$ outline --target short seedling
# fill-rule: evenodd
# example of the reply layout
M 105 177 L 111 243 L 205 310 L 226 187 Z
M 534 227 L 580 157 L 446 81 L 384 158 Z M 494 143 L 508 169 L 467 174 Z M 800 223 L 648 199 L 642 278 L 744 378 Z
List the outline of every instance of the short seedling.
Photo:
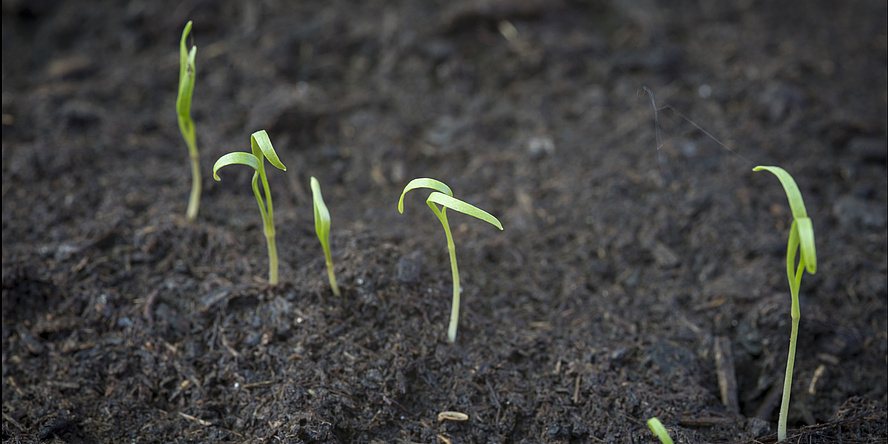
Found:
M 398 207 L 399 212 L 403 214 L 403 202 L 405 194 L 411 190 L 419 188 L 428 188 L 434 190 L 428 197 L 426 203 L 438 218 L 445 231 L 451 263 L 453 282 L 453 291 L 451 315 L 448 331 L 448 338 L 451 343 L 455 342 L 460 302 L 460 284 L 455 247 L 446 215 L 447 208 L 478 218 L 503 230 L 501 223 L 492 215 L 470 204 L 454 198 L 451 189 L 445 184 L 437 180 L 428 178 L 417 178 L 407 184 L 400 197 Z M 441 205 L 440 210 L 436 205 Z
M 264 165 L 264 159 L 268 159 L 272 165 L 286 172 L 286 168 L 280 161 L 265 130 L 261 130 L 251 134 L 251 147 L 252 153 L 236 152 L 225 154 L 216 161 L 213 168 L 214 180 L 220 181 L 217 171 L 221 168 L 228 165 L 239 164 L 250 166 L 255 170 L 252 180 L 252 188 L 257 201 L 263 222 L 264 235 L 267 241 L 269 260 L 269 283 L 275 286 L 278 282 L 278 261 L 275 242 L 275 230 L 273 218 L 273 205 Z M 261 177 L 266 204 L 258 187 L 258 182 Z
M 196 72 L 195 64 L 196 46 L 192 46 L 189 52 L 186 48 L 186 39 L 192 28 L 192 24 L 190 20 L 186 25 L 180 41 L 180 73 L 176 109 L 180 131 L 189 150 L 192 173 L 192 188 L 186 213 L 187 220 L 192 222 L 196 218 L 199 207 L 201 191 L 201 176 L 199 160 L 199 154 L 196 141 L 195 129 L 190 112 Z
M 329 237 L 331 221 L 329 212 L 324 202 L 319 183 L 315 177 L 310 177 L 310 184 L 312 193 L 315 223 L 316 232 L 322 246 L 324 252 L 326 265 L 330 284 L 333 292 L 337 296 L 342 296 L 336 281 L 329 244 Z
M 787 248 L 786 265 L 792 300 L 791 311 L 791 334 L 781 407 L 778 422 L 778 441 L 783 441 L 786 437 L 787 420 L 800 314 L 798 297 L 801 279 L 805 270 L 811 274 L 815 274 L 817 265 L 815 244 L 813 227 L 811 219 L 807 216 L 806 210 L 802 197 L 797 185 L 791 176 L 783 168 L 772 166 L 756 166 L 753 171 L 765 170 L 771 172 L 780 180 L 788 199 L 793 217 Z M 799 265 L 795 265 L 797 256 Z
M 673 444 L 673 441 L 669 435 L 668 432 L 662 424 L 656 417 L 652 417 L 646 422 L 652 432 L 658 437 L 662 444 Z

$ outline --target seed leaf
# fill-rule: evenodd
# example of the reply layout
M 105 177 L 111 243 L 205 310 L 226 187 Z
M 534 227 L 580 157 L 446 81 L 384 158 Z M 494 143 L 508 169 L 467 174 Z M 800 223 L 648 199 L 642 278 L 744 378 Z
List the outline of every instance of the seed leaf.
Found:
M 329 211 L 324 202 L 319 183 L 315 177 L 311 177 L 310 184 L 312 192 L 316 231 L 321 243 L 326 245 L 328 243 L 331 221 Z
M 224 155 L 217 160 L 214 165 L 213 170 L 214 179 L 217 181 L 221 180 L 217 173 L 220 168 L 230 165 L 239 164 L 249 166 L 258 171 L 260 167 L 260 161 L 254 154 L 243 152 L 233 152 Z
M 776 176 L 780 181 L 783 187 L 788 200 L 795 223 L 793 228 L 797 231 L 799 239 L 801 254 L 801 258 L 804 262 L 806 271 L 811 274 L 815 274 L 817 269 L 816 250 L 814 239 L 813 225 L 810 218 L 808 217 L 802 196 L 796 183 L 789 173 L 780 167 L 772 166 L 757 166 L 752 171 L 760 171 L 765 170 L 770 172 Z
M 176 107 L 177 113 L 181 118 L 190 121 L 190 110 L 195 82 L 196 70 L 195 62 L 196 52 L 196 46 L 192 46 L 189 51 L 186 46 L 186 39 L 192 28 L 192 23 L 190 20 L 183 31 L 180 43 L 180 65 L 179 88 Z
M 449 196 L 453 196 L 451 189 L 444 183 L 434 179 L 428 178 L 418 178 L 410 181 L 405 187 L 400 197 L 398 207 L 399 212 L 403 214 L 403 203 L 404 197 L 408 191 L 419 188 L 429 188 Z
M 284 171 L 288 170 L 279 159 L 271 143 L 269 136 L 265 130 L 261 130 L 251 134 L 251 145 L 253 153 L 256 157 L 261 159 L 260 152 L 274 166 Z
M 470 204 L 439 192 L 432 192 L 428 197 L 427 202 L 431 202 L 439 204 L 446 208 L 450 209 L 472 216 L 489 223 L 503 231 L 502 225 L 498 219 L 487 212 Z

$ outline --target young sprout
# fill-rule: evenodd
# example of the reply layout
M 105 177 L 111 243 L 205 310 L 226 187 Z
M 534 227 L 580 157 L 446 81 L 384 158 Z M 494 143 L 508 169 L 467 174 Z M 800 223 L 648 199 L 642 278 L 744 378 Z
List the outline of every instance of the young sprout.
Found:
M 333 293 L 337 296 L 342 296 L 336 281 L 329 244 L 329 237 L 331 221 L 329 212 L 324 202 L 319 183 L 315 177 L 310 177 L 310 184 L 312 193 L 315 223 L 316 232 L 322 246 L 325 255 L 325 259 L 329 280 Z
M 800 192 L 797 185 L 790 175 L 782 168 L 773 166 L 756 166 L 753 171 L 765 170 L 771 172 L 780 180 L 788 199 L 793 217 L 788 243 L 786 261 L 787 274 L 791 292 L 792 303 L 791 308 L 791 333 L 788 357 L 784 382 L 782 401 L 778 423 L 778 442 L 785 439 L 795 353 L 800 315 L 798 294 L 802 277 L 804 270 L 811 274 L 816 274 L 816 253 L 812 221 L 807 215 L 805 206 Z M 795 265 L 797 256 L 799 265 Z
M 192 188 L 186 213 L 187 221 L 194 221 L 198 212 L 201 190 L 201 176 L 198 151 L 194 126 L 190 112 L 196 72 L 195 64 L 196 46 L 192 46 L 190 50 L 186 50 L 186 39 L 192 28 L 192 23 L 190 20 L 186 25 L 180 41 L 180 67 L 178 93 L 176 104 L 176 109 L 180 131 L 189 149 L 192 173 Z
M 668 432 L 662 424 L 656 417 L 652 417 L 646 422 L 652 432 L 657 436 L 662 444 L 673 444 L 673 441 L 669 435 Z
M 451 315 L 448 331 L 448 338 L 451 343 L 455 342 L 460 302 L 460 284 L 455 247 L 446 214 L 448 208 L 477 218 L 493 225 L 503 231 L 500 221 L 490 214 L 470 204 L 454 198 L 451 189 L 445 184 L 437 180 L 429 178 L 417 178 L 407 184 L 400 197 L 398 207 L 399 212 L 403 214 L 403 202 L 405 194 L 411 190 L 419 188 L 428 188 L 434 190 L 428 197 L 426 203 L 438 218 L 444 229 L 447 241 L 451 264 L 453 281 L 453 291 Z M 436 205 L 441 205 L 440 210 Z
M 239 164 L 250 166 L 255 170 L 252 180 L 252 188 L 257 201 L 263 222 L 264 235 L 267 241 L 269 260 L 269 283 L 275 286 L 278 282 L 278 261 L 275 242 L 275 230 L 273 218 L 273 205 L 264 165 L 264 159 L 268 159 L 272 165 L 286 172 L 286 168 L 280 161 L 265 130 L 261 130 L 251 134 L 251 147 L 252 153 L 236 152 L 225 154 L 216 161 L 213 168 L 214 180 L 220 181 L 217 171 L 221 168 L 228 165 Z M 261 177 L 267 207 L 258 187 L 258 182 Z

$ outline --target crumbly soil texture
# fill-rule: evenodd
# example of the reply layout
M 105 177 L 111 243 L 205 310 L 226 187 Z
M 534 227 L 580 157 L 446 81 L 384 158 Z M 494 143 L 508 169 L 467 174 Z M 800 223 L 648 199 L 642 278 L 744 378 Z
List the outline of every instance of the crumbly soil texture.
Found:
M 802 277 L 798 345 L 788 418 L 790 442 L 886 443 L 888 363 L 886 224 L 886 2 L 723 2 L 474 0 L 468 1 L 2 1 L 2 438 L 4 443 L 229 442 L 348 443 L 655 443 L 645 421 L 658 417 L 677 443 L 775 442 L 791 325 L 786 246 L 792 215 L 779 181 L 755 165 L 780 165 L 795 176 L 816 233 L 817 271 Z M 269 286 L 266 244 L 247 166 L 225 166 L 216 182 L 210 168 L 224 153 L 250 150 L 250 133 L 265 128 L 287 171 L 268 167 L 280 260 L 280 284 Z M 449 213 L 462 279 L 458 337 L 448 343 L 452 280 L 444 233 L 420 190 L 407 193 L 403 215 L 396 210 L 401 189 L 416 176 L 442 179 L 458 197 L 499 217 L 504 231 L 457 212 Z M 204 186 L 199 215 L 193 223 L 184 217 L 192 176 L 175 114 L 181 32 L 192 19 L 197 71 L 193 106 Z M 332 217 L 332 257 L 342 296 L 333 296 L 314 226 L 309 177 L 317 176 Z

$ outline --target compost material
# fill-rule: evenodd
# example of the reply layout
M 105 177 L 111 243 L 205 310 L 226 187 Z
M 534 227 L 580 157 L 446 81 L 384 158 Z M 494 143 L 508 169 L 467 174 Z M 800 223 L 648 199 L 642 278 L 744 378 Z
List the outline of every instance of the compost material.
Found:
M 802 279 L 800 331 L 789 415 L 790 442 L 885 443 L 888 396 L 888 259 L 886 143 L 886 5 L 884 1 L 821 2 L 573 1 L 93 1 L 12 1 L 2 4 L 2 439 L 4 443 L 233 442 L 344 443 L 654 443 L 645 421 L 659 417 L 677 443 L 774 442 L 790 329 L 790 298 L 784 259 L 792 216 L 778 180 L 751 168 L 775 164 L 791 172 L 801 190 L 817 236 L 818 270 Z M 210 167 L 224 153 L 250 150 L 249 135 L 265 128 L 287 171 L 268 169 L 274 203 L 281 284 L 269 287 L 266 247 L 248 168 L 228 167 L 221 183 L 213 180 Z M 420 193 L 407 195 L 404 214 L 396 210 L 403 185 L 417 176 L 444 180 L 458 197 L 501 219 L 504 232 L 453 211 L 450 216 L 462 278 L 462 304 L 456 343 L 446 341 L 452 286 L 444 232 Z M 196 222 L 184 220 L 191 178 L 187 149 L 178 131 L 175 110 L 181 30 L 189 19 L 195 24 L 188 42 L 197 46 L 193 111 L 203 172 L 203 197 Z M 318 177 L 331 215 L 333 261 L 343 297 L 332 295 L 313 220 L 309 176 Z

